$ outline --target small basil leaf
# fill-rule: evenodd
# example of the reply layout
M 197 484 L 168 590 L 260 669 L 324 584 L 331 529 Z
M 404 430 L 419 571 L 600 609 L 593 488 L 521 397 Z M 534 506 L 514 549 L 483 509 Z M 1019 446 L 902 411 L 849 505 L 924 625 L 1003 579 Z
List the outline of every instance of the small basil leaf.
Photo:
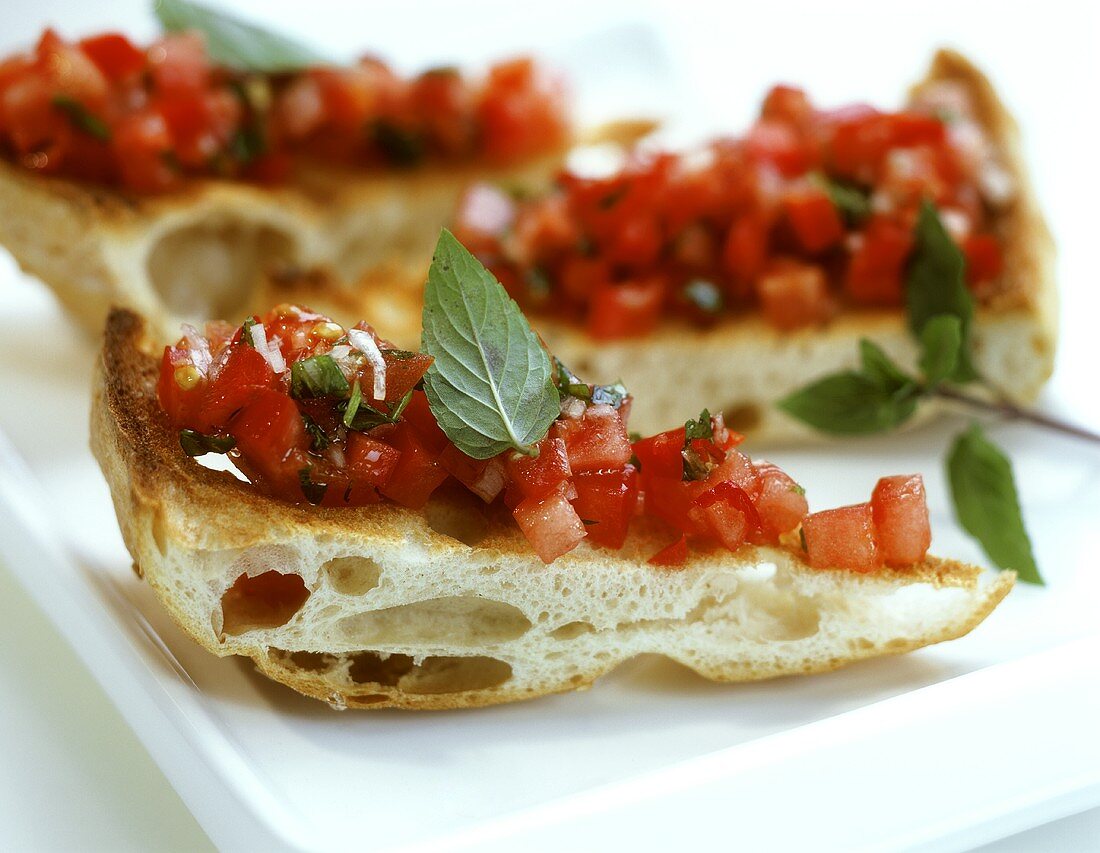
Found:
M 483 460 L 510 448 L 531 454 L 560 412 L 560 398 L 549 356 L 518 307 L 492 275 L 444 228 L 436 247 L 424 296 L 422 349 L 435 358 L 424 378 L 424 387 L 432 411 L 445 434 L 466 455 Z
M 351 392 L 350 385 L 334 359 L 329 354 L 320 354 L 294 363 L 291 368 L 291 396 L 297 399 L 324 397 L 347 398 Z
M 913 378 L 909 376 L 896 365 L 877 344 L 867 339 L 862 339 L 859 344 L 862 370 L 866 377 L 882 386 L 886 391 L 893 392 L 911 384 L 915 384 Z
M 300 486 L 304 496 L 309 503 L 316 506 L 322 502 L 327 491 L 328 485 L 326 484 L 314 482 L 311 478 L 311 466 L 306 466 L 299 470 L 298 475 Z
M 104 121 L 90 112 L 79 101 L 60 94 L 52 98 L 51 104 L 66 114 L 71 124 L 77 129 L 102 142 L 108 142 L 111 138 L 110 128 Z
M 191 429 L 182 429 L 179 434 L 179 442 L 182 449 L 188 456 L 196 457 L 211 453 L 225 454 L 236 446 L 236 440 L 231 436 L 215 436 L 207 435 Z
M 283 36 L 271 32 L 235 17 L 186 0 L 156 0 L 153 11 L 166 32 L 197 30 L 204 34 L 208 56 L 213 62 L 230 68 L 263 73 L 280 73 L 294 71 L 321 64 L 329 64 L 329 60 L 311 49 Z
M 857 185 L 837 180 L 816 172 L 810 179 L 825 191 L 845 221 L 850 225 L 857 225 L 866 219 L 871 213 L 871 207 L 868 193 Z
M 922 203 L 915 232 L 914 250 L 909 263 L 906 281 L 906 296 L 909 325 L 915 335 L 920 336 L 926 324 L 933 318 L 940 315 L 955 316 L 960 322 L 961 342 L 958 361 L 950 378 L 963 384 L 979 377 L 971 361 L 969 351 L 969 330 L 974 312 L 974 301 L 965 283 L 965 260 L 961 251 L 946 231 L 933 204 L 926 200 Z
M 362 401 L 362 396 L 360 384 L 356 382 L 352 389 L 351 395 L 347 403 L 342 419 L 345 426 L 351 428 L 360 405 Z
M 690 419 L 685 422 L 685 441 L 689 442 L 694 439 L 709 439 L 713 437 L 713 430 L 711 416 L 708 409 L 704 409 L 700 414 L 698 419 Z
M 962 325 L 958 317 L 947 315 L 939 315 L 928 320 L 920 334 L 922 352 L 919 364 L 926 383 L 930 388 L 955 374 L 960 355 L 962 343 Z
M 1010 461 L 998 447 L 988 440 L 979 425 L 975 423 L 956 439 L 948 455 L 947 469 L 956 515 L 960 523 L 981 545 L 986 554 L 998 567 L 1014 569 L 1023 582 L 1043 584 L 1023 520 Z
M 909 419 L 915 411 L 919 390 L 915 383 L 909 382 L 895 389 L 885 386 L 877 379 L 851 370 L 825 377 L 791 394 L 778 403 L 779 408 L 801 421 L 821 431 L 838 435 L 855 435 L 882 432 L 899 425 Z
M 254 342 L 251 335 L 251 329 L 258 323 L 252 316 L 242 323 L 239 341 L 241 345 L 254 348 Z

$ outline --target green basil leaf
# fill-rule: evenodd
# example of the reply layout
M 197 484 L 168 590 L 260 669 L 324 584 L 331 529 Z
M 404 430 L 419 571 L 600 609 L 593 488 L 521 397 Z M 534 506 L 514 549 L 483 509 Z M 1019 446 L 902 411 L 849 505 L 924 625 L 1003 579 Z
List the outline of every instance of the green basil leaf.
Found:
M 292 397 L 299 399 L 322 397 L 347 398 L 351 392 L 351 388 L 346 378 L 333 358 L 327 354 L 320 354 L 294 363 L 291 367 L 291 381 L 290 392 Z
M 223 454 L 228 452 L 236 446 L 236 440 L 231 436 L 215 436 L 207 435 L 191 429 L 182 429 L 179 434 L 179 442 L 182 449 L 188 456 L 195 457 L 204 455 L 208 453 L 218 453 Z
M 412 400 L 413 389 L 409 390 L 401 400 L 391 405 L 388 412 L 384 412 L 368 404 L 362 402 L 361 391 L 357 383 L 353 390 L 351 398 L 346 402 L 343 417 L 343 422 L 346 427 L 355 431 L 366 432 L 380 425 L 390 423 L 397 423 L 408 404 Z
M 895 389 L 886 386 L 878 379 L 853 371 L 846 371 L 825 377 L 791 394 L 778 403 L 779 408 L 796 418 L 821 431 L 838 435 L 855 435 L 881 432 L 897 426 L 906 421 L 915 412 L 920 387 L 911 381 Z
M 811 176 L 811 180 L 825 191 L 845 221 L 850 225 L 857 225 L 866 219 L 871 213 L 871 206 L 869 196 L 866 190 L 854 184 L 834 179 L 820 173 L 816 173 Z
M 560 413 L 560 399 L 550 358 L 518 307 L 495 278 L 444 228 L 435 249 L 424 296 L 422 349 L 435 358 L 423 380 L 430 407 L 442 429 L 459 450 L 474 458 L 485 459 L 511 448 L 530 454 Z
M 102 142 L 108 142 L 111 138 L 110 128 L 104 121 L 90 112 L 78 100 L 62 95 L 55 95 L 51 101 L 52 105 L 66 114 L 72 126 Z
M 205 36 L 207 54 L 213 62 L 231 68 L 262 73 L 281 73 L 294 71 L 321 64 L 332 64 L 326 57 L 292 40 L 222 12 L 185 0 L 156 0 L 153 11 L 166 32 L 198 30 Z
M 962 324 L 958 317 L 947 315 L 939 315 L 928 320 L 920 334 L 922 352 L 919 364 L 926 383 L 929 387 L 933 387 L 953 375 L 956 371 L 962 347 Z
M 313 505 L 317 505 L 322 502 L 327 491 L 328 485 L 326 484 L 314 482 L 311 478 L 311 466 L 306 466 L 299 470 L 298 476 L 301 489 L 308 502 Z
M 251 334 L 251 330 L 257 323 L 254 317 L 250 317 L 242 324 L 239 342 L 241 345 L 254 348 L 254 343 Z
M 301 415 L 306 432 L 311 438 L 311 445 L 310 449 L 314 452 L 321 453 L 331 444 L 331 440 L 317 422 L 307 414 L 303 412 Z
M 892 393 L 906 386 L 915 384 L 915 380 L 909 376 L 896 365 L 877 344 L 867 339 L 862 339 L 859 344 L 862 370 L 865 376 L 880 385 L 885 390 Z
M 932 318 L 942 315 L 954 316 L 960 321 L 961 343 L 957 365 L 949 378 L 960 383 L 972 381 L 979 377 L 969 355 L 969 330 L 974 312 L 974 302 L 965 282 L 965 260 L 961 251 L 946 231 L 933 204 L 926 199 L 922 204 L 915 232 L 915 243 L 907 274 L 906 295 L 909 325 L 915 335 L 920 336 L 925 326 Z
M 347 403 L 342 419 L 345 426 L 351 428 L 360 405 L 362 401 L 362 394 L 359 382 L 356 382 L 352 389 L 351 395 Z
M 690 419 L 685 422 L 685 442 L 689 442 L 694 439 L 708 439 L 713 437 L 713 428 L 711 420 L 711 416 L 708 409 L 704 409 L 700 414 L 698 419 Z
M 1015 570 L 1023 582 L 1043 584 L 1023 520 L 1011 465 L 1004 453 L 985 436 L 980 426 L 975 423 L 956 439 L 948 455 L 947 469 L 956 515 L 960 523 L 981 545 L 984 551 L 997 566 Z

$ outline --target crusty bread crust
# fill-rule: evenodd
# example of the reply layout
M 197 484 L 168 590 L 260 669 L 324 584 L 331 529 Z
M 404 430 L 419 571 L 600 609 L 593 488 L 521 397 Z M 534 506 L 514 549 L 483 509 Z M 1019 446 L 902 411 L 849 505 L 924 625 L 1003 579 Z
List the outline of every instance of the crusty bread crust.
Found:
M 266 497 L 226 472 L 210 470 L 185 457 L 155 398 L 157 363 L 140 319 L 126 310 L 111 314 L 94 392 L 91 445 L 109 483 L 125 542 L 139 571 L 183 630 L 215 655 L 249 655 L 265 675 L 337 707 L 455 708 L 488 705 L 584 687 L 623 661 L 640 653 L 662 653 L 717 681 L 741 681 L 828 670 L 862 658 L 899 653 L 963 635 L 984 619 L 1013 585 L 1013 573 L 993 575 L 959 563 L 931 558 L 912 569 L 868 574 L 808 568 L 794 548 L 745 548 L 743 553 L 695 553 L 682 570 L 654 568 L 644 561 L 672 537 L 657 526 L 639 526 L 620 553 L 583 545 L 546 567 L 539 562 L 507 516 L 444 493 L 419 512 L 385 503 L 363 508 L 336 509 L 291 505 Z M 226 594 L 239 579 L 271 571 L 300 578 L 301 601 L 265 623 Z

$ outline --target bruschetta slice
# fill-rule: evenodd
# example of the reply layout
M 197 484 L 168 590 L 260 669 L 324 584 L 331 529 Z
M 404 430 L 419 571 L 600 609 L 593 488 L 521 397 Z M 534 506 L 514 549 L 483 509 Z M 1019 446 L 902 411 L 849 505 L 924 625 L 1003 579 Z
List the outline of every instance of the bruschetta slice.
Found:
M 443 411 L 445 371 L 429 356 L 396 349 L 363 323 L 349 329 L 299 306 L 284 305 L 239 327 L 214 322 L 162 348 L 139 317 L 126 309 L 111 312 L 95 381 L 91 445 L 106 477 L 133 565 L 182 628 L 212 654 L 250 656 L 264 675 L 338 708 L 441 709 L 489 705 L 582 688 L 636 654 L 662 654 L 717 682 L 826 671 L 863 658 L 900 653 L 964 635 L 984 619 L 1011 588 L 1014 576 L 926 556 L 930 533 L 920 477 L 884 478 L 867 504 L 810 514 L 802 488 L 774 465 L 752 461 L 735 448 L 741 438 L 705 412 L 676 430 L 631 442 L 625 428 L 632 400 L 622 389 L 585 385 L 558 362 L 526 385 L 553 394 L 549 419 L 521 452 L 469 443 L 461 407 Z M 238 473 L 203 466 L 190 457 L 227 452 Z M 486 353 L 501 353 L 500 343 L 480 339 Z
M 524 307 L 552 350 L 586 376 L 648 389 L 631 414 L 643 433 L 672 426 L 678 412 L 712 405 L 756 440 L 808 439 L 810 430 L 775 407 L 777 401 L 823 375 L 857 367 L 859 339 L 870 338 L 902 365 L 914 366 L 918 350 L 906 318 L 907 276 L 920 255 L 919 210 L 930 201 L 965 259 L 966 282 L 977 309 L 971 332 L 974 364 L 989 382 L 1014 401 L 1032 401 L 1053 369 L 1057 314 L 1052 245 L 1021 157 L 1018 129 L 989 82 L 964 56 L 941 50 L 901 111 L 887 114 L 863 105 L 818 111 L 801 90 L 779 85 L 768 94 L 759 119 L 743 137 L 721 139 L 688 153 L 653 152 L 635 157 L 609 176 L 589 177 L 568 173 L 543 197 L 513 202 L 488 185 L 470 189 L 453 230 L 501 279 Z
M 340 288 L 318 293 L 308 274 L 323 271 L 329 281 L 356 281 L 362 276 L 416 277 L 424 273 L 439 227 L 452 217 L 459 193 L 475 179 L 528 191 L 546 185 L 577 136 L 570 124 L 563 82 L 525 57 L 498 63 L 481 76 L 443 67 L 405 78 L 372 57 L 347 67 L 315 66 L 268 74 L 228 67 L 209 56 L 201 32 L 170 33 L 144 47 L 112 32 L 69 42 L 50 30 L 31 51 L 0 62 L 0 240 L 23 269 L 48 283 L 71 313 L 98 334 L 111 304 L 132 306 L 169 340 L 182 319 L 233 315 L 277 301 L 288 293 L 289 283 L 306 281 L 311 300 L 341 305 Z M 653 125 L 627 122 L 592 132 L 589 139 L 630 138 Z

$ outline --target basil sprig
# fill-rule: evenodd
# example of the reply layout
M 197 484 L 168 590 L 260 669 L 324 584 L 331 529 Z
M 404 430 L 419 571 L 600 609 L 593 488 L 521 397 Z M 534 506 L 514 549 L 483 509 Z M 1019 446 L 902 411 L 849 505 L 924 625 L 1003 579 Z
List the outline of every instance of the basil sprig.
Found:
M 919 376 L 911 375 L 890 359 L 880 347 L 865 339 L 860 342 L 860 368 L 828 375 L 783 398 L 777 407 L 821 432 L 844 436 L 882 433 L 908 422 L 923 400 L 952 392 L 948 385 L 960 385 L 981 379 L 971 359 L 969 333 L 974 311 L 973 300 L 965 284 L 965 257 L 943 227 L 935 207 L 925 200 L 916 225 L 914 250 L 907 269 L 906 298 L 909 327 L 919 342 Z M 1023 519 L 1010 461 L 975 424 L 954 442 L 947 459 L 952 498 L 959 521 L 998 567 L 1015 569 L 1023 582 L 1042 583 Z
M 320 64 L 331 64 L 329 59 L 304 45 L 235 17 L 187 0 L 156 0 L 154 7 L 155 15 L 166 32 L 197 30 L 205 36 L 207 54 L 215 63 L 234 69 L 264 73 L 285 73 Z
M 435 358 L 424 378 L 424 390 L 439 426 L 460 451 L 473 458 L 486 459 L 510 448 L 529 455 L 537 454 L 536 443 L 543 438 L 560 412 L 560 396 L 555 386 L 550 358 L 518 307 L 492 275 L 444 228 L 435 249 L 424 297 L 422 349 Z

